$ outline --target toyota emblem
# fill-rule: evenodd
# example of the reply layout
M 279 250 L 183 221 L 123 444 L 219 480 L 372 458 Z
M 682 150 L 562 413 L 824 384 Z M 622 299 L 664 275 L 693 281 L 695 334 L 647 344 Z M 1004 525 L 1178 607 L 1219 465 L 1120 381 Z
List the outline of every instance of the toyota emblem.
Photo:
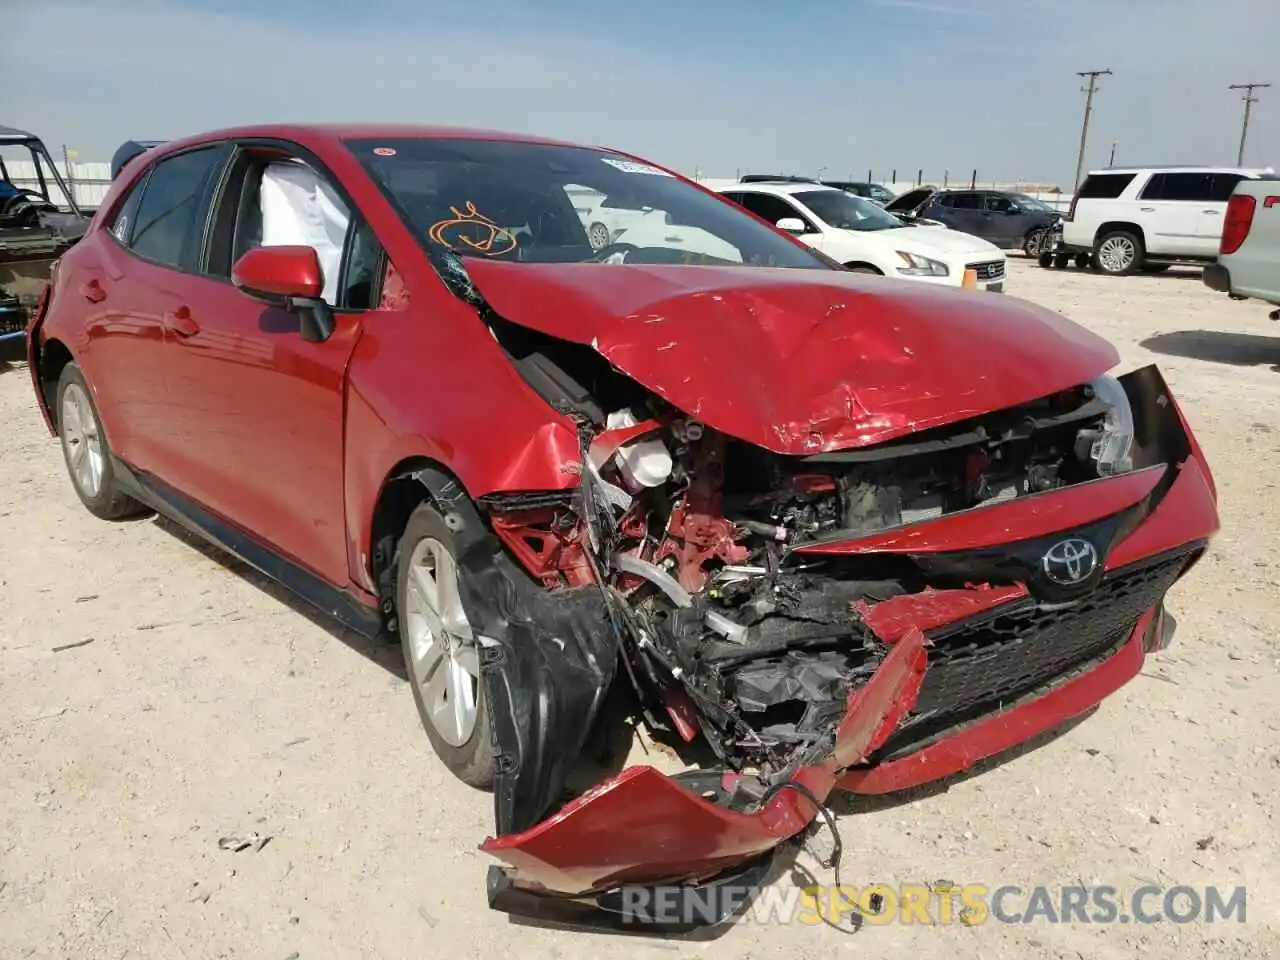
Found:
M 1077 585 L 1087 580 L 1098 567 L 1099 557 L 1096 548 L 1087 540 L 1080 538 L 1068 538 L 1060 541 L 1051 546 L 1042 557 L 1042 567 L 1047 578 L 1054 583 L 1065 586 Z

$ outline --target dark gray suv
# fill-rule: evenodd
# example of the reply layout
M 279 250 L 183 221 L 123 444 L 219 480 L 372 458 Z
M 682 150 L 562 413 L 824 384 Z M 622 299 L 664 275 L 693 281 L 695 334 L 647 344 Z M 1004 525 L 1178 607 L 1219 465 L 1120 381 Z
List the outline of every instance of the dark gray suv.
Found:
M 1020 249 L 1030 254 L 1038 251 L 1040 238 L 1059 218 L 1059 213 L 1042 202 L 1024 194 L 985 190 L 941 190 L 931 187 L 922 187 L 907 192 L 886 205 L 887 210 L 907 220 L 928 220 L 940 222 L 950 228 L 977 236 L 1005 250 Z

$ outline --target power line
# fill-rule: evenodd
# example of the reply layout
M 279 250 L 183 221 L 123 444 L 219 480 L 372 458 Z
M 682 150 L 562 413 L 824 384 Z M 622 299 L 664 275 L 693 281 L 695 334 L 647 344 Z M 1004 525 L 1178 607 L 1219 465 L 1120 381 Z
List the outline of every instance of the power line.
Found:
M 1267 88 L 1272 84 L 1253 82 L 1255 83 L 1236 84 L 1231 85 L 1228 89 L 1245 91 L 1242 97 L 1244 104 L 1244 109 L 1238 153 L 1237 166 L 1242 167 L 1244 163 L 1245 148 L 1252 104 L 1258 102 L 1258 98 L 1253 96 L 1253 90 Z
M 1111 69 L 1088 71 L 1078 72 L 1077 75 L 1083 78 L 1088 78 L 1088 86 L 1085 91 L 1087 95 L 1078 151 L 1077 164 L 1073 190 L 1078 190 L 1080 184 L 1083 167 L 1088 128 L 1092 109 L 1092 102 L 1096 89 L 1097 77 L 1105 75 L 1112 75 Z

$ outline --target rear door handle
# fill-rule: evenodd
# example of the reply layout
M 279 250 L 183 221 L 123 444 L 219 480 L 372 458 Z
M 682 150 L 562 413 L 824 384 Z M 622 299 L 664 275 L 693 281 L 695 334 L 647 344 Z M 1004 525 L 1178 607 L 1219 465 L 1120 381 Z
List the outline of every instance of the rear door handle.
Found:
M 1151 207 L 1140 207 L 1140 212 L 1155 212 L 1155 208 Z
M 1203 213 L 1212 215 L 1220 212 L 1221 211 L 1210 209 L 1204 209 Z
M 184 305 L 179 307 L 165 315 L 165 321 L 167 326 L 180 336 L 189 337 L 199 332 L 200 327 L 193 317 L 189 308 Z
M 97 303 L 103 301 L 106 296 L 106 292 L 101 285 L 96 279 L 91 279 L 84 284 L 81 289 L 85 298 L 91 302 Z

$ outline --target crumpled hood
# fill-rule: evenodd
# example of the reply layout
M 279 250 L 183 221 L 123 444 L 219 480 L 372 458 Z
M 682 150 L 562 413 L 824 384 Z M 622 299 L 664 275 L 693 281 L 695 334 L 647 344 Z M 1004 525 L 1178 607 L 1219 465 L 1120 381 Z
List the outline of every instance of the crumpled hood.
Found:
M 593 346 L 617 368 L 696 419 L 724 433 L 781 454 L 810 454 L 867 445 L 1032 400 L 1085 382 L 1114 366 L 1119 356 L 1108 342 L 1053 312 L 1006 295 L 957 290 L 832 270 L 746 267 L 507 263 L 468 258 L 465 267 L 487 303 L 504 319 L 559 338 Z

